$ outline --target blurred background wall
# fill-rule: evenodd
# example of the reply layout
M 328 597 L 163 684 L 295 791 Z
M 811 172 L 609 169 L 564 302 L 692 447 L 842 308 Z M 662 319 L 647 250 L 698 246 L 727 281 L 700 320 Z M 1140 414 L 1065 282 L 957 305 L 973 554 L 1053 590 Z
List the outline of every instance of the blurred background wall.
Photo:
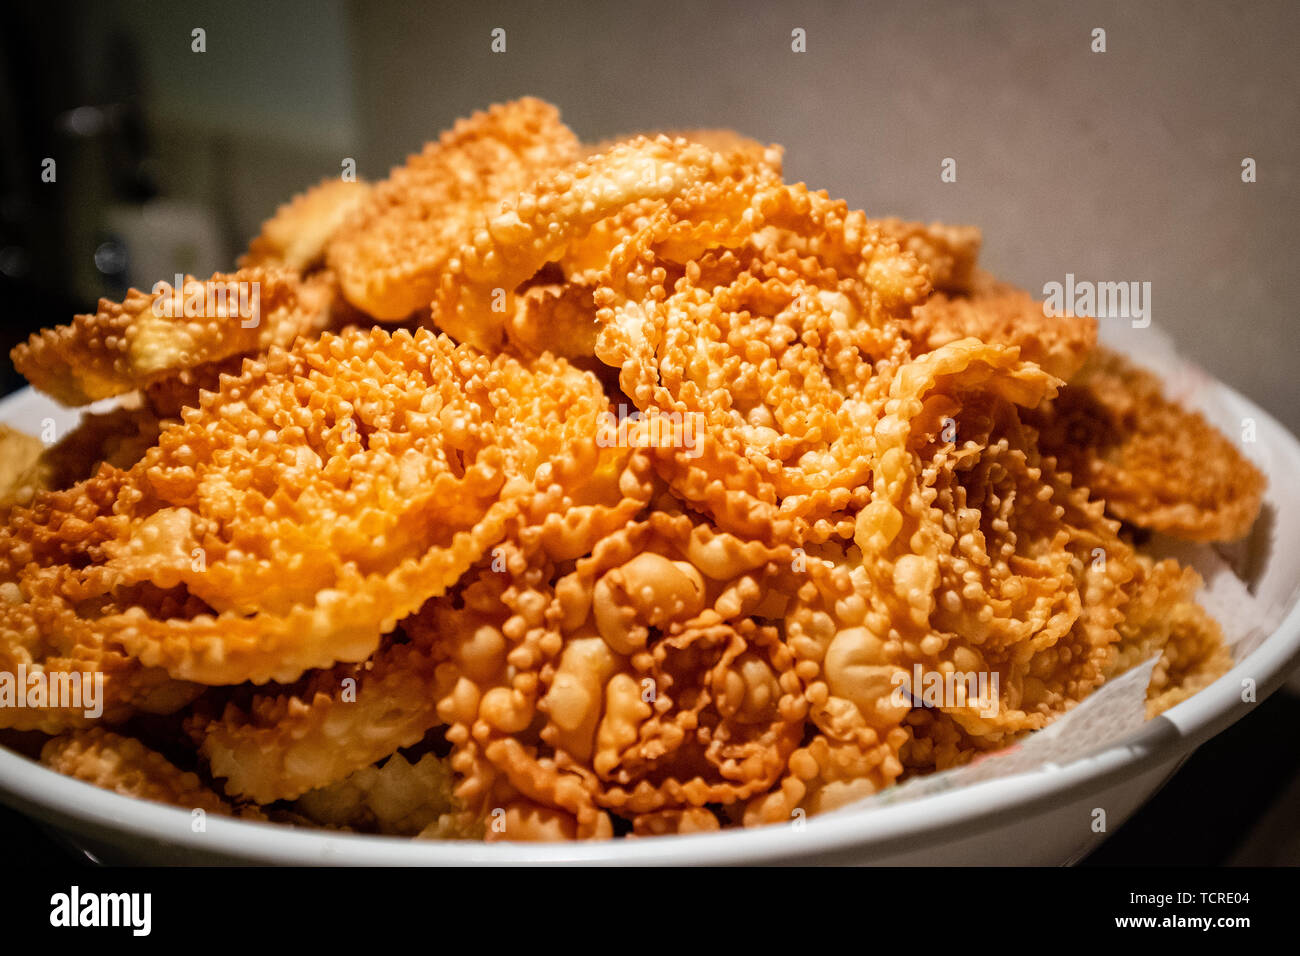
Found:
M 120 0 L 84 5 L 54 0 L 7 11 L 0 105 L 0 293 L 5 344 L 123 287 L 147 261 L 156 272 L 139 281 L 225 268 L 278 203 L 354 158 L 362 175 L 374 179 L 460 116 L 502 99 L 530 93 L 555 101 L 578 134 L 589 140 L 643 128 L 728 126 L 786 146 L 787 173 L 876 214 L 977 223 L 985 232 L 985 265 L 1031 290 L 1065 278 L 1152 282 L 1152 326 L 1170 333 L 1189 356 L 1300 431 L 1300 378 L 1295 375 L 1300 197 L 1296 176 L 1299 5 L 1293 2 L 1187 3 L 894 2 L 777 4 L 728 2 L 528 2 L 452 4 L 391 0 L 213 4 Z M 58 159 L 57 183 L 40 182 L 42 158 Z M 943 159 L 956 159 L 957 182 L 939 180 Z M 1257 163 L 1257 183 L 1241 182 L 1245 157 Z M 491 30 L 505 29 L 506 52 L 493 53 Z M 806 31 L 806 53 L 791 51 L 793 29 Z M 1106 53 L 1093 53 L 1093 28 L 1105 29 Z M 192 53 L 194 28 L 204 29 L 206 52 Z

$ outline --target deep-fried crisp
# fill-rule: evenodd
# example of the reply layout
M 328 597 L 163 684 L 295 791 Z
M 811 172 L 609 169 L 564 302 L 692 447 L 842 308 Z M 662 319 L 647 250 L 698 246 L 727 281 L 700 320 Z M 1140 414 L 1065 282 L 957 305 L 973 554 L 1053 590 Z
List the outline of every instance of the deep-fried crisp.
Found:
M 323 261 L 326 245 L 352 212 L 365 201 L 372 187 L 361 181 L 349 181 L 336 177 L 328 177 L 279 207 L 274 216 L 267 220 L 237 263 L 241 269 L 259 266 L 278 267 L 301 273 Z
M 448 635 L 419 626 L 440 604 L 436 602 L 388 638 L 367 662 L 313 672 L 289 687 L 269 687 L 242 703 L 228 703 L 220 713 L 193 717 L 188 726 L 215 775 L 226 779 L 226 791 L 265 801 L 295 797 L 309 789 L 325 787 L 423 737 L 426 731 L 443 722 L 436 705 L 449 693 Z M 589 550 L 592 542 L 622 526 L 649 502 L 653 487 L 648 460 L 639 453 L 611 447 L 594 456 L 554 462 L 551 478 L 519 502 L 519 511 L 509 520 L 504 536 L 511 546 L 552 561 L 566 561 Z M 507 573 L 503 544 L 494 548 L 489 563 L 496 575 Z
M 197 685 L 172 679 L 164 669 L 144 665 L 113 636 L 95 628 L 93 616 L 120 609 L 119 599 L 101 597 L 80 602 L 57 593 L 51 581 L 39 581 L 25 588 L 20 583 L 24 561 L 57 560 L 66 552 L 58 541 L 32 541 L 6 553 L 6 568 L 0 588 L 0 672 L 14 679 L 25 671 L 28 681 L 39 681 L 46 691 L 45 699 L 28 706 L 0 707 L 0 728 L 59 733 L 68 729 L 120 723 L 138 712 L 170 714 L 192 703 L 202 689 Z M 120 598 L 147 601 L 160 613 L 181 616 L 194 613 L 196 605 L 183 597 L 150 589 L 127 590 Z M 37 508 L 67 508 L 65 521 L 72 535 L 82 530 L 77 512 L 86 513 L 85 503 L 77 503 L 78 491 L 37 495 Z M 21 536 L 30 519 L 25 508 L 11 512 L 12 530 L 5 533 Z M 116 485 L 97 481 L 93 493 L 100 505 L 111 504 Z
M 661 137 L 628 141 L 542 179 L 474 227 L 456 255 L 456 268 L 444 271 L 432 310 L 432 322 L 458 339 L 489 349 L 497 347 L 506 316 L 511 312 L 513 291 L 548 262 L 564 257 L 575 243 L 591 241 L 593 226 L 639 203 L 671 199 L 696 187 L 732 183 L 760 185 L 773 177 L 752 165 L 752 158 L 743 153 L 726 156 L 714 153 L 702 145 Z M 723 193 L 744 204 L 755 189 Z M 605 241 L 618 242 L 620 232 L 607 235 Z
M 633 819 L 649 813 L 741 801 L 773 784 L 803 732 L 802 688 L 775 625 L 754 619 L 781 614 L 782 602 L 763 585 L 791 570 L 792 553 L 724 535 L 686 515 L 655 510 L 638 522 L 597 540 L 567 575 L 516 552 L 507 557 L 509 580 L 485 567 L 453 601 L 440 600 L 411 625 L 452 638 L 450 670 L 457 687 L 440 706 L 448 719 L 453 767 L 464 779 L 456 794 L 490 818 L 494 806 L 502 810 L 500 829 L 488 829 L 488 839 L 550 839 L 609 835 L 608 810 Z
M 328 786 L 418 740 L 440 722 L 435 707 L 438 696 L 434 675 L 436 660 L 432 647 L 387 641 L 367 662 L 315 671 L 291 687 L 270 687 L 255 694 L 245 707 L 229 702 L 217 719 L 194 718 L 188 725 L 215 777 L 224 779 L 226 792 L 263 803 L 295 798 L 312 789 Z
M 906 326 L 918 352 L 928 351 L 965 337 L 975 337 L 986 343 L 1019 347 L 1022 358 L 1036 363 L 1057 378 L 1069 381 L 1075 374 L 1096 345 L 1097 321 L 1089 317 L 1045 315 L 1042 303 L 1026 292 L 981 273 L 965 295 L 939 291 L 917 308 Z
M 364 767 L 335 784 L 308 792 L 297 800 L 295 808 L 318 824 L 364 832 L 403 836 L 427 835 L 441 838 L 477 836 L 482 834 L 457 832 L 463 824 L 460 809 L 452 794 L 454 778 L 446 761 L 432 754 L 425 754 L 413 764 L 400 754 L 395 754 L 380 765 Z
M 247 364 L 241 376 L 223 380 L 220 392 L 206 394 L 130 472 L 104 472 L 64 498 L 39 499 L 0 535 L 0 568 L 19 582 L 27 599 L 87 601 L 131 585 L 146 585 L 204 602 L 205 611 L 184 619 L 161 618 L 147 606 L 115 607 L 94 618 L 94 629 L 114 635 L 131 654 L 178 677 L 208 683 L 296 679 L 304 670 L 367 658 L 394 624 L 453 582 L 501 534 L 518 498 L 539 476 L 550 482 L 552 460 L 576 456 L 585 445 L 595 459 L 595 423 L 608 404 L 596 379 L 545 355 L 528 366 L 505 356 L 492 360 L 426 331 L 389 334 L 378 328 L 319 339 Z M 68 523 L 68 507 L 80 509 L 79 525 Z
M 1219 625 L 1194 599 L 1202 583 L 1194 569 L 1182 567 L 1173 558 L 1156 562 L 1144 555 L 1138 558 L 1138 573 L 1128 587 L 1132 598 L 1126 603 L 1124 620 L 1118 625 L 1120 636 L 1115 657 L 1107 669 L 1110 676 L 1119 674 L 1159 653 L 1147 690 L 1147 712 L 1149 717 L 1156 716 L 1214 681 L 1231 667 L 1232 659 Z
M 512 313 L 507 318 L 504 331 L 507 344 L 525 354 L 539 354 L 546 351 L 569 358 L 587 358 L 594 354 L 598 328 L 592 287 L 573 282 L 535 284 L 516 294 Z
M 40 463 L 47 477 L 46 489 L 66 489 L 92 476 L 103 463 L 118 469 L 128 469 L 141 459 L 158 441 L 164 422 L 149 409 L 139 405 L 138 401 L 128 401 L 106 412 L 84 413 L 79 424 L 44 452 Z
M 77 316 L 71 324 L 41 331 L 10 353 L 15 366 L 33 386 L 67 405 L 81 405 L 146 387 L 202 365 L 236 355 L 261 352 L 273 346 L 288 346 L 299 336 L 317 333 L 331 322 L 328 294 L 322 286 L 302 282 L 292 273 L 256 268 L 229 274 L 218 274 L 203 282 L 187 276 L 180 294 L 164 282 L 155 293 L 131 289 L 121 304 L 101 299 L 97 313 Z
M 179 770 L 162 755 L 147 748 L 137 740 L 95 728 L 52 738 L 41 752 L 41 763 L 60 773 L 124 795 L 223 816 L 235 815 L 233 808 L 199 780 L 196 774 Z
M 1027 419 L 1039 430 L 1039 445 L 1073 475 L 1075 483 L 1089 488 L 1114 516 L 1137 526 L 1196 541 L 1231 541 L 1246 535 L 1259 512 L 1266 480 L 1260 471 L 1198 412 L 1187 410 L 1163 397 L 1159 379 L 1110 350 L 1099 348 L 1055 400 Z
M 579 143 L 551 105 L 530 97 L 495 106 L 460 122 L 376 185 L 370 195 L 328 245 L 327 262 L 337 273 L 346 298 L 356 307 L 382 320 L 401 320 L 432 302 L 443 274 L 455 270 L 461 246 L 499 210 L 500 203 L 528 188 L 536 179 L 577 159 Z
M 860 600 L 837 605 L 857 609 L 856 631 L 841 657 L 867 667 L 999 675 L 998 700 L 948 704 L 940 708 L 964 733 L 989 745 L 1041 727 L 1099 686 L 1118 636 L 1126 583 L 1132 576 L 1132 550 L 1117 536 L 1118 526 L 1035 450 L 1032 431 L 1021 425 L 1017 408 L 1034 406 L 1056 383 L 1033 363 L 1016 362 L 1014 350 L 968 339 L 943 347 L 902 368 L 895 378 L 887 413 L 877 428 L 872 502 L 859 513 L 856 539 L 864 578 L 854 589 Z M 867 684 L 868 700 L 854 701 L 864 718 L 890 681 L 880 677 Z M 894 717 L 896 702 L 892 696 L 884 713 Z M 833 642 L 824 654 L 828 664 L 835 658 Z
M 15 453 L 0 530 L 0 675 L 26 674 L 44 687 L 103 686 L 100 717 L 71 697 L 36 694 L 0 711 L 0 727 L 63 735 L 46 750 L 55 769 L 142 796 L 230 809 L 223 799 L 137 742 L 86 726 L 128 728 L 279 821 L 391 835 L 521 841 L 646 837 L 795 821 L 881 792 L 903 776 L 956 766 L 1048 725 L 1128 666 L 1157 657 L 1146 700 L 1153 715 L 1208 684 L 1232 663 L 1218 626 L 1195 601 L 1195 572 L 1141 556 L 1119 520 L 1208 540 L 1243 533 L 1258 508 L 1263 479 L 1202 419 L 1164 400 L 1153 377 L 1095 348 L 1094 320 L 1048 317 L 1035 299 L 978 271 L 978 229 L 874 218 L 781 177 L 781 151 L 722 129 L 622 138 L 585 153 L 550 105 L 526 98 L 470 117 L 372 188 L 326 181 L 278 210 L 230 279 L 258 279 L 263 314 L 248 327 L 229 298 L 207 318 L 160 315 L 143 292 L 33 339 L 14 353 L 36 384 L 68 402 L 122 394 L 123 407 L 91 417 L 50 450 L 0 432 Z
M 5 425 L 0 425 L 0 510 L 11 504 L 23 504 L 30 500 L 38 490 L 51 487 L 50 480 L 40 465 L 40 460 L 46 446 L 40 439 Z
M 894 240 L 905 251 L 915 256 L 927 269 L 931 284 L 935 290 L 948 294 L 970 294 L 975 279 L 978 256 L 982 243 L 982 234 L 977 227 L 905 221 L 892 217 L 871 222 L 883 234 Z
M 681 139 L 702 145 L 719 154 L 746 154 L 754 164 L 764 165 L 777 175 L 782 173 L 783 149 L 779 145 L 766 144 L 727 128 L 677 128 L 671 129 L 644 130 L 622 136 L 609 138 L 585 147 L 586 154 L 592 156 L 602 153 L 619 144 L 642 138 L 653 138 L 661 136 L 674 140 Z
M 615 251 L 598 294 L 598 358 L 620 370 L 620 386 L 648 421 L 670 422 L 676 431 L 655 450 L 674 492 L 734 533 L 798 543 L 851 533 L 852 515 L 869 496 L 866 445 L 888 373 L 907 354 L 896 323 L 929 289 L 916 263 L 868 227 L 864 216 L 799 186 L 731 187 L 707 185 L 677 201 Z

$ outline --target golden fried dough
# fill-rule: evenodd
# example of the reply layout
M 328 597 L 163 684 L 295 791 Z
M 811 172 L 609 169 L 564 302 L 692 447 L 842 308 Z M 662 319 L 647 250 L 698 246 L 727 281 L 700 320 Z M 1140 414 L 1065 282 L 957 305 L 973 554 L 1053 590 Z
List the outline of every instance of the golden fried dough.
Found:
M 689 128 L 678 129 L 645 130 L 623 136 L 610 138 L 585 147 L 586 154 L 590 156 L 606 152 L 614 146 L 640 138 L 655 138 L 660 136 L 675 140 L 681 139 L 704 146 L 716 153 L 727 155 L 745 154 L 753 164 L 765 166 L 778 177 L 782 171 L 783 149 L 777 145 L 767 145 L 728 128 Z
M 194 718 L 189 727 L 214 776 L 225 779 L 225 791 L 264 803 L 295 798 L 312 789 L 329 786 L 401 748 L 416 743 L 439 722 L 435 707 L 438 695 L 434 677 L 435 658 L 431 647 L 387 642 L 368 661 L 313 672 L 295 685 L 258 692 L 244 708 L 230 702 L 216 719 Z
M 63 774 L 120 794 L 192 810 L 196 809 L 223 816 L 233 816 L 233 808 L 202 783 L 194 773 L 181 771 L 160 754 L 147 748 L 137 740 L 95 728 L 54 738 L 47 743 L 41 753 L 41 763 Z
M 981 274 L 968 294 L 937 292 L 916 309 L 907 325 L 908 333 L 918 351 L 931 350 L 965 337 L 975 337 L 987 343 L 1019 347 L 1021 358 L 1035 362 L 1058 379 L 1069 380 L 1076 373 L 1096 344 L 1097 327 L 1095 318 L 1045 315 L 1042 304 L 1026 292 Z
M 1039 431 L 1039 442 L 1045 453 L 1056 456 L 1061 467 L 1105 502 L 1108 512 L 1136 526 L 1195 541 L 1231 541 L 1247 534 L 1259 511 L 1266 480 L 1259 470 L 1198 412 L 1186 410 L 1165 398 L 1158 378 L 1113 352 L 1100 348 L 1053 402 L 1028 418 Z
M 1243 535 L 1260 507 L 1263 477 L 1200 417 L 1163 398 L 1158 380 L 1097 346 L 1094 319 L 1047 316 L 1035 298 L 977 269 L 982 235 L 973 227 L 874 218 L 782 176 L 782 150 L 720 128 L 624 137 L 584 149 L 548 103 L 521 98 L 467 118 L 374 186 L 326 180 L 278 209 L 229 276 L 236 297 L 165 314 L 173 289 L 135 293 L 18 347 L 14 360 L 35 385 L 68 403 L 119 395 L 120 407 L 90 416 L 53 446 L 0 430 L 0 674 L 42 688 L 94 687 L 97 700 L 41 692 L 0 710 L 0 728 L 53 735 L 43 758 L 55 770 L 145 799 L 335 829 L 413 838 L 547 841 L 690 834 L 795 821 L 878 794 L 904 778 L 968 763 L 1052 724 L 1125 669 L 1155 658 L 1145 706 L 1153 716 L 1212 682 L 1232 664 L 1219 624 L 1196 602 L 1196 572 L 1148 557 L 1136 526 L 1211 541 Z M 259 321 L 245 324 L 239 291 L 259 293 Z
M 1145 556 L 1138 556 L 1138 573 L 1128 587 L 1132 595 L 1126 606 L 1124 619 L 1119 625 L 1120 639 L 1115 657 L 1108 669 L 1110 674 L 1119 674 L 1159 653 L 1147 690 L 1148 717 L 1156 716 L 1214 681 L 1231 667 L 1232 660 L 1218 623 L 1193 599 L 1202 582 L 1199 575 L 1191 568 L 1184 568 L 1171 558 L 1156 562 Z
M 432 754 L 425 754 L 413 764 L 400 754 L 395 754 L 380 766 L 364 767 L 338 783 L 304 794 L 296 803 L 296 808 L 318 824 L 386 835 L 439 837 L 468 836 L 473 834 L 456 832 L 460 825 L 457 806 L 451 793 L 453 777 L 445 761 Z
M 529 840 L 609 835 L 607 809 L 633 817 L 712 802 L 735 803 L 774 783 L 802 733 L 803 691 L 775 627 L 755 622 L 751 615 L 781 613 L 764 584 L 790 571 L 790 554 L 719 533 L 689 516 L 658 511 L 594 541 L 569 573 L 517 551 L 507 556 L 508 577 L 482 566 L 454 600 L 440 599 L 409 626 L 450 640 L 451 657 L 439 675 L 454 688 L 438 707 L 448 720 L 453 768 L 464 778 L 456 796 L 485 815 L 502 808 L 502 828 L 486 834 L 491 839 Z
M 185 411 L 183 423 L 164 429 L 158 445 L 128 472 L 105 469 L 64 497 L 40 498 L 0 535 L 0 571 L 20 584 L 30 600 L 38 587 L 65 614 L 63 604 L 143 585 L 203 602 L 206 610 L 184 619 L 160 618 L 149 605 L 117 608 L 84 623 L 119 639 L 135 658 L 185 679 L 208 683 L 296 679 L 304 670 L 366 659 L 396 622 L 451 583 L 499 536 L 516 500 L 553 458 L 569 455 L 591 436 L 607 402 L 595 379 L 545 355 L 528 368 L 505 356 L 493 361 L 427 331 L 387 333 L 379 329 L 326 336 L 289 353 L 273 351 Z M 70 507 L 96 530 L 89 535 L 66 519 Z
M 40 681 L 48 689 L 89 685 L 90 680 L 103 679 L 103 689 L 98 701 L 102 712 L 78 702 L 48 701 L 37 706 L 0 708 L 0 728 L 58 733 L 71 729 L 120 723 L 137 713 L 171 714 L 191 704 L 203 689 L 197 685 L 171 679 L 164 670 L 144 666 L 123 651 L 120 645 L 93 632 L 91 628 L 65 619 L 52 625 L 32 612 L 30 604 L 18 604 L 13 598 L 12 585 L 4 586 L 10 595 L 0 605 L 0 673 L 16 676 L 25 673 L 29 681 Z
M 653 140 L 639 139 L 616 145 L 609 150 L 537 181 L 533 186 L 467 230 L 470 238 L 456 252 L 455 267 L 444 271 L 433 302 L 432 321 L 457 339 L 488 350 L 498 346 L 513 291 L 550 261 L 563 257 L 576 242 L 589 238 L 593 226 L 638 202 L 668 199 L 695 186 L 750 179 L 746 156 L 725 157 L 697 144 L 660 137 Z
M 1017 410 L 1052 391 L 1053 380 L 1034 364 L 1017 361 L 1014 350 L 967 339 L 940 348 L 902 367 L 894 377 L 886 413 L 875 429 L 872 500 L 858 514 L 854 549 L 815 570 L 787 622 L 787 637 L 801 662 L 818 727 L 835 741 L 857 742 L 863 758 L 898 729 L 910 730 L 913 707 L 894 690 L 906 686 L 913 706 L 923 700 L 922 688 L 914 686 L 914 672 L 984 674 L 990 681 L 989 699 L 949 701 L 927 709 L 934 720 L 951 724 L 960 747 L 944 752 L 917 741 L 907 747 L 909 766 L 944 767 L 977 746 L 997 746 L 1060 715 L 1102 681 L 1130 575 L 1131 551 L 1097 506 L 1040 458 Z
M 501 202 L 520 193 L 545 174 L 569 164 L 579 156 L 578 140 L 561 122 L 556 108 L 536 99 L 526 98 L 494 107 L 463 120 L 376 185 L 364 202 L 328 245 L 327 262 L 338 274 L 346 300 L 379 320 L 400 320 L 430 305 L 444 273 L 455 268 L 461 245 L 499 211 Z
M 329 177 L 282 205 L 271 219 L 267 220 L 238 263 L 240 269 L 262 266 L 283 268 L 301 273 L 323 261 L 326 245 L 352 212 L 366 200 L 371 187 L 367 183 Z
M 26 503 L 40 489 L 51 487 L 50 480 L 39 466 L 40 459 L 45 450 L 45 445 L 40 439 L 5 425 L 0 425 L 0 508 L 16 503 Z
M 705 511 L 725 530 L 758 538 L 796 542 L 852 535 L 852 515 L 870 495 L 866 441 L 885 396 L 886 376 L 907 354 L 897 320 L 928 292 L 917 264 L 866 226 L 865 217 L 804 188 L 776 184 L 748 203 L 719 202 L 711 188 L 680 200 L 617 249 L 596 298 L 600 327 L 596 353 L 603 362 L 620 370 L 620 388 L 650 420 L 672 424 L 671 439 L 656 444 L 661 471 L 680 497 Z
M 202 283 L 188 276 L 180 292 L 161 282 L 157 292 L 130 291 L 122 303 L 100 300 L 98 313 L 77 316 L 72 324 L 39 332 L 11 352 L 14 365 L 35 387 L 67 405 L 82 405 L 148 386 L 204 364 L 233 356 L 291 344 L 297 337 L 318 332 L 330 323 L 329 301 L 322 287 L 300 281 L 293 273 L 255 268 L 229 274 L 218 274 Z
M 928 270 L 930 282 L 936 291 L 951 294 L 971 293 L 979 253 L 982 243 L 982 234 L 978 228 L 971 226 L 956 226 L 939 223 L 926 224 L 891 218 L 871 221 L 873 225 L 883 234 L 898 243 L 903 250 L 915 256 Z

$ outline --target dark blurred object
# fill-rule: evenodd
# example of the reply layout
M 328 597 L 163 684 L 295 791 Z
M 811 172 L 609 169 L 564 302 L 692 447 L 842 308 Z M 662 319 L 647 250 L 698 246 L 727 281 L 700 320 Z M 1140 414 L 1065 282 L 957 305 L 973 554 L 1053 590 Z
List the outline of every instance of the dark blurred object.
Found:
M 6 352 L 37 329 L 66 322 L 74 313 L 92 308 L 97 295 L 124 292 L 128 264 L 126 247 L 98 224 L 111 204 L 140 204 L 154 197 L 158 191 L 151 172 L 146 125 L 139 100 L 140 75 L 132 41 L 122 35 L 92 36 L 75 3 L 18 4 L 6 10 L 7 28 L 0 36 L 0 248 L 0 345 Z M 84 67 L 88 49 L 112 50 L 112 69 L 97 70 Z M 0 385 L 6 393 L 24 384 L 3 361 Z
M 66 293 L 66 266 L 62 230 L 68 193 L 42 180 L 42 161 L 55 155 L 59 134 L 53 119 L 76 100 L 74 76 L 61 65 L 66 62 L 71 3 L 55 1 L 38 7 L 21 4 L 6 10 L 7 27 L 0 35 L 0 345 L 6 351 L 38 328 L 65 320 L 70 310 L 80 304 Z M 23 384 L 7 361 L 0 363 L 0 385 L 6 393 Z M 63 23 L 64 30 L 40 29 L 50 18 Z

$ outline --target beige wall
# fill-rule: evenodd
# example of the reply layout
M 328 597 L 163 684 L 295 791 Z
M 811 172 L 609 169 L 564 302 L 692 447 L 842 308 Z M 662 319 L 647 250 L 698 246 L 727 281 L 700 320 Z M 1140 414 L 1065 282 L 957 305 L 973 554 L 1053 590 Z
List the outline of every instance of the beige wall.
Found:
M 191 267 L 201 273 L 230 268 L 237 254 L 276 206 L 307 185 L 339 172 L 339 160 L 358 140 L 346 0 L 224 0 L 219 4 L 189 0 L 111 0 L 79 9 L 75 28 L 69 31 L 68 69 L 75 74 L 85 102 L 116 101 L 129 94 L 138 98 L 148 127 L 150 172 L 165 199 L 181 200 L 207 214 L 221 241 L 216 261 L 198 260 Z M 90 255 L 108 225 L 111 196 L 101 142 L 68 144 L 68 182 L 77 184 L 65 241 L 73 271 L 70 283 L 85 300 L 113 294 L 93 266 Z M 206 48 L 201 54 L 192 50 L 192 30 L 203 28 Z M 146 285 L 166 276 L 140 276 Z

